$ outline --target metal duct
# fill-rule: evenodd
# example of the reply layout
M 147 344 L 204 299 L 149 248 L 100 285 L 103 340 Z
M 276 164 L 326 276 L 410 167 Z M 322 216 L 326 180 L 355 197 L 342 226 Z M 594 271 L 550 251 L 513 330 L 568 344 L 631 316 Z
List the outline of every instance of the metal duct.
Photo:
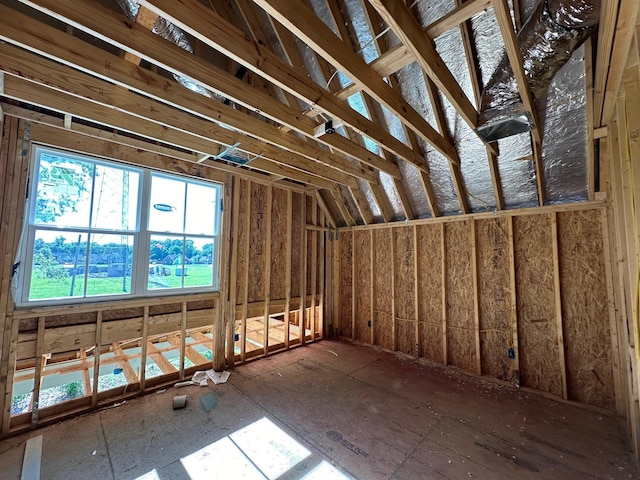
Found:
M 524 70 L 534 101 L 544 98 L 548 87 L 555 75 L 569 59 L 571 55 L 593 32 L 598 23 L 600 14 L 600 0 L 542 0 L 518 35 Z M 532 129 L 532 121 L 524 110 L 509 61 L 505 54 L 483 92 L 479 121 L 478 134 L 487 141 L 492 141 Z
M 153 28 L 154 33 L 169 41 L 177 45 L 190 53 L 193 53 L 193 49 L 188 39 L 182 30 L 166 20 L 162 17 L 158 17 Z M 205 96 L 218 99 L 224 101 L 224 99 L 207 90 L 197 83 L 185 77 L 173 74 L 176 81 L 186 88 Z M 117 0 L 119 5 L 130 20 L 135 21 L 139 11 L 139 5 L 136 1 L 130 0 Z

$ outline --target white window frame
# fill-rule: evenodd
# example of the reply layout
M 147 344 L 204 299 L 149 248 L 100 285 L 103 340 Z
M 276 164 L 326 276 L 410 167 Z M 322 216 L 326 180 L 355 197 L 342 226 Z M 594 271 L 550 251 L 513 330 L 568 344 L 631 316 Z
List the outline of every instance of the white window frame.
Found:
M 145 297 L 167 296 L 206 292 L 218 292 L 220 284 L 220 252 L 222 229 L 222 214 L 224 185 L 210 180 L 196 179 L 182 175 L 158 171 L 105 158 L 98 157 L 34 143 L 31 149 L 29 191 L 26 203 L 22 235 L 18 255 L 17 281 L 14 276 L 14 294 L 16 307 L 29 307 L 89 303 Z M 116 230 L 95 228 L 91 228 L 91 216 L 87 227 L 67 227 L 52 225 L 35 224 L 35 218 L 39 165 L 41 153 L 48 153 L 98 165 L 112 166 L 139 173 L 137 216 L 135 230 Z M 121 235 L 132 235 L 134 240 L 131 264 L 131 282 L 130 293 L 94 295 L 29 300 L 35 236 L 38 230 L 66 233 L 86 234 L 88 242 L 90 233 Z M 151 179 L 152 175 L 165 177 L 189 184 L 204 185 L 217 188 L 217 195 L 215 207 L 214 235 L 193 234 L 186 232 L 178 233 L 151 231 L 148 227 L 149 210 L 153 208 L 151 204 Z M 186 240 L 192 238 L 204 238 L 213 240 L 214 247 L 212 255 L 212 286 L 176 287 L 148 289 L 150 242 L 151 235 L 164 235 L 174 237 L 182 237 L 185 241 L 183 249 L 183 262 L 186 248 Z M 92 203 L 95 194 L 92 189 Z

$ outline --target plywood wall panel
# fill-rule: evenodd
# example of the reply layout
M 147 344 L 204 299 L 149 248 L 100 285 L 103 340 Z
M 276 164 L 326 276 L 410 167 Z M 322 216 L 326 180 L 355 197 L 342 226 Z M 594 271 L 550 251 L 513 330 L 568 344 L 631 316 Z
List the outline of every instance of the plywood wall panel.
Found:
M 444 363 L 442 347 L 443 334 L 442 329 L 442 269 L 441 226 L 433 224 L 417 225 L 418 294 L 420 348 L 419 356 L 440 363 Z
M 449 363 L 468 371 L 474 372 L 476 368 L 475 333 L 474 316 L 472 262 L 472 226 L 471 221 L 461 221 L 445 224 L 446 259 L 447 337 Z
M 371 233 L 368 231 L 361 230 L 354 232 L 354 248 L 355 252 L 354 261 L 355 270 L 354 268 L 355 316 L 355 340 L 364 343 L 371 343 L 371 329 L 368 325 L 369 320 L 371 320 Z
M 270 296 L 271 300 L 285 299 L 286 293 L 286 264 L 287 216 L 287 191 L 283 189 L 274 188 L 272 192 L 273 197 L 272 201 L 271 224 L 271 255 L 270 288 Z
M 301 240 L 303 232 L 301 225 L 301 210 L 302 194 L 297 192 L 292 192 L 292 253 L 291 276 L 291 293 L 292 297 L 300 297 L 300 266 Z
M 251 190 L 251 202 L 249 260 L 249 288 L 248 302 L 254 302 L 264 300 L 265 264 L 266 253 L 265 248 L 267 225 L 266 201 L 267 197 L 266 186 L 260 184 L 254 183 Z
M 246 228 L 246 217 L 250 215 L 248 201 L 250 200 L 249 193 L 249 181 L 238 179 L 239 191 L 239 210 L 233 215 L 232 222 L 238 222 L 238 256 L 236 282 L 236 292 L 237 303 L 241 303 L 245 297 L 246 293 L 246 286 L 244 281 L 246 269 L 248 268 L 248 259 L 245 255 L 247 244 L 249 240 L 248 232 Z
M 346 338 L 351 338 L 352 334 L 352 285 L 353 279 L 352 270 L 353 232 L 344 232 L 340 234 L 340 283 L 339 281 L 340 290 L 336 293 L 339 295 L 340 315 L 340 335 Z
M 513 361 L 508 356 L 508 349 L 513 347 L 513 334 L 510 316 L 511 305 L 509 253 L 508 219 L 503 217 L 476 221 L 476 234 L 479 299 L 480 333 L 482 370 L 483 374 L 503 379 L 511 378 L 513 371 Z
M 513 217 L 514 230 L 515 260 L 517 299 L 519 355 L 521 380 L 523 385 L 562 396 L 561 374 L 555 311 L 551 219 L 548 214 Z
M 395 310 L 397 333 L 397 349 L 401 352 L 412 355 L 417 355 L 416 330 L 414 260 L 415 251 L 413 239 L 413 227 L 406 226 L 394 229 L 395 244 L 394 249 L 394 266 Z
M 610 326 L 608 312 L 601 218 L 601 213 L 598 209 L 574 212 L 562 212 L 557 215 L 558 229 L 563 327 L 564 333 L 568 394 L 571 399 L 611 409 L 615 409 L 615 397 L 611 351 Z
M 374 285 L 375 307 L 373 323 L 375 331 L 375 343 L 383 348 L 390 350 L 394 349 L 393 340 L 394 336 L 393 327 L 393 299 L 392 276 L 393 269 L 392 246 L 392 232 L 390 227 L 386 229 L 380 229 L 373 232 L 375 245 L 374 260 Z

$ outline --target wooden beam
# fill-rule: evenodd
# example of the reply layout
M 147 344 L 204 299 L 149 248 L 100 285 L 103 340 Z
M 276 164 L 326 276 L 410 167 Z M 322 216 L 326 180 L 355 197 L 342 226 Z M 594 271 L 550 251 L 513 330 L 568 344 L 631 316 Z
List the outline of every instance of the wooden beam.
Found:
M 475 220 L 471 220 L 471 258 L 473 294 L 474 314 L 474 335 L 475 339 L 476 375 L 482 375 L 481 341 L 480 336 L 480 317 L 479 294 L 478 269 L 478 260 L 477 243 L 476 224 Z
M 533 154 L 539 206 L 543 206 L 545 202 L 544 195 L 544 183 L 541 147 L 542 137 L 540 131 L 541 126 L 536 107 L 535 107 L 524 71 L 522 54 L 515 33 L 508 5 L 506 0 L 492 0 L 492 3 L 505 45 L 506 52 L 512 69 L 524 108 L 529 114 L 533 122 L 533 128 L 531 132 Z
M 455 8 L 422 30 L 428 38 L 434 39 L 486 9 L 491 6 L 491 0 L 467 0 L 460 6 Z M 416 60 L 406 45 L 402 44 L 381 54 L 378 58 L 371 63 L 371 67 L 382 77 L 386 77 L 396 72 Z M 342 89 L 336 96 L 343 99 L 348 97 L 360 89 L 357 84 L 353 84 Z
M 268 49 L 254 43 L 247 39 L 244 33 L 215 14 L 195 0 L 183 0 L 179 6 L 170 0 L 142 0 L 140 3 L 155 11 L 206 44 L 235 60 L 250 70 L 311 105 L 336 120 L 340 120 L 395 154 L 411 162 L 414 157 L 413 152 L 379 125 L 367 119 L 353 110 L 346 102 L 340 100 L 312 81 L 303 73 L 290 65 Z M 318 140 L 330 142 L 330 146 L 337 148 L 345 142 L 335 143 L 341 136 L 331 135 L 324 135 Z M 287 119 L 287 126 L 300 130 L 300 114 Z M 306 135 L 314 135 L 317 124 L 312 131 L 305 130 Z M 352 156 L 364 162 L 370 161 L 357 155 Z M 38 0 L 39 5 L 45 2 L 49 4 L 49 0 Z M 353 147 L 353 142 L 345 141 Z M 388 162 L 382 162 L 388 167 Z
M 568 400 L 567 373 L 565 358 L 564 330 L 563 323 L 562 302 L 560 280 L 560 272 L 557 223 L 557 217 L 555 212 L 551 214 L 551 229 L 553 261 L 554 273 L 553 272 L 555 305 L 556 327 L 558 348 L 562 390 L 562 398 Z
M 306 304 L 307 282 L 307 231 L 305 227 L 307 223 L 306 210 L 307 194 L 302 194 L 302 199 L 300 207 L 300 226 L 301 230 L 300 247 L 300 270 L 300 296 L 301 300 L 300 304 L 299 325 L 300 344 L 304 344 L 306 340 Z
M 72 69 L 18 50 L 14 46 L 0 44 L 0 69 L 33 81 L 42 86 L 54 87 L 63 92 L 71 93 L 103 107 L 108 114 L 125 116 L 130 115 L 159 124 L 155 129 L 158 133 L 152 138 L 185 147 L 186 140 L 178 140 L 189 135 L 192 148 L 200 148 L 218 157 L 218 142 L 228 145 L 238 145 L 237 149 L 248 154 L 267 158 L 281 164 L 286 168 L 300 170 L 302 176 L 310 173 L 339 183 L 343 182 L 350 186 L 356 185 L 355 179 L 335 169 L 301 157 L 271 145 L 237 133 L 205 120 L 196 118 L 184 112 L 177 112 L 172 108 L 144 98 L 115 86 Z M 248 166 L 255 168 L 272 163 L 263 160 L 256 165 L 255 160 Z M 172 143 L 169 137 L 173 134 L 177 139 Z M 126 129 L 126 126 L 110 125 L 116 128 Z M 215 143 L 210 142 L 210 138 L 217 139 Z M 91 121 L 97 121 L 94 114 Z M 115 113 L 114 107 L 120 111 Z M 85 110 L 84 119 L 88 115 Z
M 389 201 L 384 190 L 381 185 L 377 184 L 369 184 L 370 187 L 375 200 L 380 210 L 384 222 L 391 222 L 393 218 Z
M 420 358 L 421 347 L 420 324 L 420 299 L 421 297 L 419 289 L 419 258 L 421 258 L 421 252 L 420 245 L 418 241 L 417 227 L 415 224 L 412 228 L 413 248 L 413 269 L 414 273 L 413 278 L 413 294 L 414 300 L 413 304 L 414 310 L 415 332 L 415 354 L 416 358 Z
M 514 351 L 513 367 L 510 371 L 515 375 L 520 370 L 519 359 L 518 324 L 517 294 L 515 264 L 515 250 L 513 230 L 513 217 L 507 217 L 507 232 L 509 252 L 509 295 L 510 299 L 509 320 L 509 324 L 511 331 L 511 345 Z
M 143 308 L 143 320 L 142 333 L 140 345 L 141 350 L 140 363 L 140 391 L 145 392 L 146 382 L 147 352 L 148 344 L 149 312 L 149 306 L 145 305 Z
M 442 316 L 442 341 L 443 363 L 444 365 L 448 365 L 448 352 L 447 329 L 447 289 L 446 287 L 447 283 L 446 279 L 448 274 L 446 266 L 446 248 L 445 223 L 440 223 L 441 247 L 441 270 L 442 274 L 441 283 L 442 294 L 441 298 Z
M 397 2 L 389 0 L 370 0 L 370 2 L 402 42 L 409 50 L 422 69 L 435 83 L 456 109 L 458 113 L 468 124 L 473 131 L 477 125 L 478 113 L 438 53 L 429 37 L 425 36 L 419 24 L 406 5 L 402 2 Z
M 264 314 L 263 318 L 264 326 L 264 356 L 268 355 L 269 351 L 269 327 L 270 319 L 269 314 L 271 283 L 271 245 L 272 229 L 271 225 L 273 196 L 273 189 L 269 186 L 267 189 L 267 196 L 265 206 L 264 224 L 266 229 L 265 236 L 265 250 L 263 270 L 264 274 Z
M 225 322 L 229 320 L 224 315 L 225 311 L 224 304 L 228 298 L 229 282 L 229 263 L 231 251 L 231 218 L 232 214 L 231 209 L 232 201 L 231 197 L 232 183 L 232 176 L 228 173 L 224 189 L 223 205 L 227 208 L 223 210 L 222 215 L 221 235 L 220 236 L 221 245 L 219 257 L 220 273 L 220 283 L 219 288 L 220 294 L 217 300 L 216 308 L 213 323 L 213 328 L 214 346 L 212 358 L 212 368 L 218 372 L 224 369 L 225 365 Z
M 336 37 L 332 30 L 323 23 L 321 19 L 317 17 L 311 9 L 302 4 L 294 8 L 287 8 L 287 0 L 253 0 L 256 4 L 260 5 L 267 13 L 281 23 L 329 62 L 337 69 L 345 73 L 365 91 L 381 104 L 385 106 L 392 112 L 405 124 L 435 148 L 447 158 L 454 157 L 455 153 L 453 146 L 404 100 L 400 94 L 394 90 L 366 64 L 364 60 L 345 42 Z
M 585 57 L 585 85 L 587 136 L 586 152 L 587 154 L 587 198 L 592 201 L 595 197 L 596 167 L 595 163 L 594 116 L 593 83 L 593 70 L 592 66 L 593 60 L 593 54 L 591 37 L 585 41 L 584 47 Z
M 88 33 L 133 53 L 175 74 L 192 79 L 205 88 L 288 127 L 312 139 L 337 149 L 344 154 L 380 169 L 389 168 L 390 175 L 399 175 L 392 166 L 386 165 L 382 159 L 353 143 L 330 135 L 315 139 L 315 132 L 318 124 L 296 111 L 227 72 L 210 64 L 205 64 L 193 55 L 140 27 L 123 20 L 123 16 L 101 6 L 93 0 L 88 0 L 80 5 L 69 0 L 51 2 L 47 0 L 29 1 L 29 5 L 58 19 L 67 22 Z M 302 148 L 318 160 L 331 158 L 333 163 L 342 163 L 346 170 L 354 167 L 338 157 L 320 149 L 312 153 L 312 143 L 301 144 L 299 140 L 283 132 L 266 134 L 271 128 L 266 124 L 224 105 L 216 105 L 218 120 L 241 131 L 251 128 L 251 135 L 273 142 L 278 139 L 291 144 L 287 149 Z M 152 73 L 120 59 L 111 59 L 114 67 L 124 63 L 123 71 L 138 70 L 129 75 L 130 81 L 121 76 L 119 81 L 126 83 L 136 83 L 145 93 L 149 88 L 148 79 L 153 80 L 155 92 L 161 98 L 167 97 L 162 92 L 166 87 L 167 78 L 157 83 Z M 38 34 L 30 33 L 28 42 L 38 42 L 38 48 L 45 51 L 55 47 L 58 56 L 74 58 L 70 64 L 85 64 L 91 56 L 81 53 L 91 48 L 90 44 L 83 44 L 78 55 L 64 54 L 64 49 L 73 50 L 58 38 L 54 43 L 35 40 L 40 34 L 39 28 L 29 27 Z M 201 110 L 200 103 L 207 106 L 211 102 L 199 95 L 187 92 L 181 87 L 171 90 L 170 95 L 189 96 L 200 99 L 187 103 L 181 102 L 181 108 Z M 95 58 L 99 65 L 90 67 L 89 71 L 110 76 L 109 69 L 99 62 L 106 54 L 100 49 Z M 0 15 L 0 32 L 8 32 L 0 37 L 9 41 L 21 34 L 19 30 L 5 28 Z M 13 20 L 18 13 L 0 6 L 0 13 L 5 10 Z M 200 4 L 205 16 L 213 13 Z M 51 27 L 41 24 L 45 32 Z M 351 115 L 356 114 L 345 104 Z M 229 26 L 239 35 L 234 26 Z M 70 42 L 79 42 L 71 37 Z M 365 129 L 373 127 L 370 123 Z M 366 168 L 362 173 L 368 175 Z
M 285 232 L 286 230 L 285 249 L 285 294 L 286 300 L 284 321 L 285 320 L 287 326 L 285 330 L 285 348 L 289 349 L 290 341 L 290 316 L 291 300 L 292 274 L 293 220 L 292 192 L 288 190 L 287 195 L 286 220 Z M 320 196 L 319 192 L 315 193 L 319 198 Z M 302 297 L 302 292 L 300 292 Z
M 45 317 L 41 316 L 38 319 L 38 325 L 36 345 L 36 362 L 34 370 L 34 384 L 32 398 L 32 403 L 31 422 L 32 426 L 37 425 L 39 418 L 40 393 L 42 381 L 42 376 L 45 362 L 43 360 L 44 354 L 44 350 Z M 85 393 L 88 394 L 89 390 L 85 388 Z
M 241 323 L 241 336 L 242 340 L 241 349 L 241 360 L 244 362 L 246 358 L 248 303 L 249 270 L 250 246 L 250 232 L 252 212 L 251 209 L 251 198 L 252 182 L 248 180 L 246 191 L 244 227 L 243 229 L 246 236 L 244 247 L 243 256 L 246 264 L 242 281 L 242 289 L 243 293 Z M 305 195 L 304 192 L 300 195 Z

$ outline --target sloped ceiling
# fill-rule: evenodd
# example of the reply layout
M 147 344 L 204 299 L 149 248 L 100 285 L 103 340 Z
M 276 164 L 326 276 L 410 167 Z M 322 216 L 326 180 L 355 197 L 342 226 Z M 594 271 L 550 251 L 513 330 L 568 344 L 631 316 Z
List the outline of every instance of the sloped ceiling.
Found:
M 318 190 L 336 226 L 373 223 L 586 200 L 593 191 L 593 154 L 589 140 L 593 125 L 587 93 L 593 74 L 590 44 L 577 50 L 554 79 L 547 97 L 529 106 L 539 118 L 534 130 L 487 144 L 475 133 L 482 91 L 508 46 L 517 48 L 516 34 L 536 6 L 537 0 L 420 0 L 404 3 L 397 0 L 139 0 L 102 0 L 0 0 L 0 70 L 4 72 L 4 102 L 65 116 L 67 129 L 79 122 L 112 129 L 190 154 L 200 165 L 251 174 L 276 183 L 290 183 Z M 99 106 L 111 109 L 108 121 Z

